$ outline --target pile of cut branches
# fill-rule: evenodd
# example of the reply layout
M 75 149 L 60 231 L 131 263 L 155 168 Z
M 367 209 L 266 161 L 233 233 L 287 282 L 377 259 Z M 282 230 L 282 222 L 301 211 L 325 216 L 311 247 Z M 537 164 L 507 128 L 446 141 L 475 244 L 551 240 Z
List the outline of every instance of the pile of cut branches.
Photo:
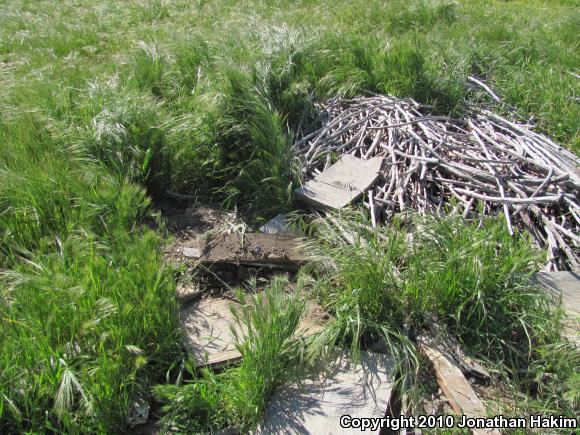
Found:
M 339 155 L 350 154 L 365 159 L 379 156 L 384 159 L 381 177 L 368 193 L 364 201 L 371 210 L 374 221 L 391 218 L 395 213 L 409 210 L 434 213 L 461 213 L 467 220 L 502 214 L 512 235 L 515 227 L 528 231 L 540 246 L 547 249 L 546 270 L 577 269 L 580 259 L 578 229 L 580 225 L 578 198 L 580 186 L 579 159 L 572 153 L 522 124 L 510 121 L 487 110 L 473 110 L 465 120 L 442 116 L 424 115 L 419 104 L 412 100 L 381 96 L 352 99 L 332 99 L 321 104 L 321 127 L 299 139 L 295 145 L 304 162 L 304 173 L 308 179 L 327 168 Z

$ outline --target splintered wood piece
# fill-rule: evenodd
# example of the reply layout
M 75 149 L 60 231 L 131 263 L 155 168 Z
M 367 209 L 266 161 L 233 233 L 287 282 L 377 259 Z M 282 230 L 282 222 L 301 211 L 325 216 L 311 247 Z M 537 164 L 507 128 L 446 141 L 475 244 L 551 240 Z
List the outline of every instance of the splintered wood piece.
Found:
M 377 180 L 382 163 L 382 158 L 375 158 L 367 160 L 363 160 L 350 155 L 344 155 L 339 161 L 306 183 L 303 187 L 295 189 L 296 195 L 304 201 L 318 207 L 324 208 L 339 209 L 344 207 L 357 199 Z
M 274 265 L 296 268 L 307 261 L 300 249 L 304 240 L 290 235 L 280 234 L 248 233 L 232 233 L 220 235 L 209 240 L 202 240 L 199 244 L 200 255 L 199 261 L 206 263 L 226 263 L 241 264 Z
M 340 416 L 347 414 L 353 417 L 384 417 L 390 402 L 394 386 L 392 375 L 395 365 L 393 359 L 386 355 L 361 352 L 361 363 L 354 363 L 350 357 L 344 353 L 337 358 L 329 369 L 328 373 L 321 373 L 317 376 L 299 383 L 283 386 L 277 389 L 267 408 L 264 420 L 255 433 L 261 434 L 327 434 L 346 433 L 340 426 Z
M 427 322 L 427 326 L 433 337 L 437 337 L 438 342 L 458 363 L 464 374 L 474 376 L 486 382 L 491 381 L 491 376 L 489 373 L 479 362 L 465 354 L 456 338 L 451 334 L 446 331 L 445 327 L 442 327 L 440 323 L 432 321 Z
M 236 348 L 234 340 L 231 335 L 230 324 L 234 324 L 234 317 L 230 309 L 230 305 L 239 305 L 238 303 L 228 299 L 214 298 L 205 298 L 182 308 L 181 313 L 181 321 L 186 335 L 186 346 L 198 367 L 219 365 L 240 359 L 241 355 Z
M 460 368 L 455 362 L 444 346 L 437 342 L 430 336 L 424 333 L 417 336 L 417 343 L 419 351 L 432 363 L 438 383 L 456 413 L 464 415 L 470 418 L 485 418 L 487 415 L 485 407 L 469 383 L 464 376 Z M 488 434 L 497 435 L 501 433 L 496 429 L 484 430 L 482 429 L 472 430 L 472 433 L 477 435 Z

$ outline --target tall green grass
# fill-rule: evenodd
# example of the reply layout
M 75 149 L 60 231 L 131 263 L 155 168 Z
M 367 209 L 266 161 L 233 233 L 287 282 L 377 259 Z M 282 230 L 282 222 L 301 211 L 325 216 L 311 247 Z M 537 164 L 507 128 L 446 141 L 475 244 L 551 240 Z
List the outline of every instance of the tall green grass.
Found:
M 530 275 L 537 267 L 539 256 L 525 236 L 511 237 L 504 224 L 495 220 L 484 220 L 480 223 L 466 223 L 457 217 L 439 218 L 418 216 L 411 221 L 410 230 L 397 224 L 385 229 L 374 229 L 360 213 L 346 212 L 342 215 L 314 221 L 312 229 L 320 242 L 311 248 L 317 265 L 313 271 L 315 296 L 336 317 L 318 345 L 330 342 L 349 346 L 355 352 L 382 339 L 401 360 L 401 373 L 408 387 L 417 369 L 417 358 L 412 349 L 412 339 L 423 329 L 435 321 L 456 337 L 468 352 L 498 367 L 515 385 L 527 389 L 545 375 L 544 388 L 537 398 L 553 410 L 555 396 L 569 398 L 557 401 L 556 409 L 572 414 L 577 402 L 577 381 L 565 364 L 566 358 L 577 358 L 573 347 L 565 345 L 557 302 L 542 290 L 529 284 Z M 550 357 L 548 349 L 560 348 L 560 357 Z
M 239 289 L 238 296 L 242 306 L 234 311 L 235 321 L 232 327 L 232 334 L 242 355 L 242 361 L 239 366 L 226 369 L 223 373 L 216 374 L 205 368 L 200 375 L 191 370 L 192 380 L 176 385 L 160 385 L 155 388 L 156 395 L 164 404 L 162 422 L 166 426 L 190 432 L 212 430 L 235 427 L 243 431 L 254 428 L 260 421 L 270 397 L 278 385 L 293 379 L 302 362 L 301 348 L 303 344 L 295 332 L 304 313 L 304 301 L 299 284 L 294 293 L 285 293 L 288 282 L 287 278 L 279 276 L 274 278 L 269 286 L 261 293 L 247 294 Z M 250 284 L 250 290 L 256 291 L 255 282 Z
M 0 392 L 0 429 L 9 432 L 41 432 L 50 431 L 70 433 L 119 432 L 125 430 L 131 405 L 138 397 L 147 396 L 149 383 L 156 382 L 172 363 L 179 350 L 179 338 L 173 277 L 161 264 L 161 239 L 151 231 L 140 228 L 140 221 L 150 204 L 144 190 L 87 153 L 80 145 L 65 141 L 66 124 L 51 118 L 24 114 L 3 122 L 0 131 L 3 153 L 0 162 Z
M 0 392 L 1 428 L 9 432 L 40 431 L 51 430 L 68 433 L 121 432 L 126 428 L 130 405 L 140 397 L 147 397 L 149 383 L 158 380 L 179 352 L 179 338 L 172 276 L 159 267 L 158 240 L 151 232 L 140 237 L 118 235 L 114 243 L 80 233 L 55 242 L 57 247 L 54 253 L 41 252 L 31 256 L 1 277 L 0 310 L 0 366 Z
M 227 0 L 110 2 L 63 1 L 56 7 L 49 1 L 6 0 L 0 6 L 0 304 L 1 320 L 0 427 L 13 431 L 61 430 L 82 432 L 122 430 L 132 393 L 167 368 L 175 326 L 172 286 L 159 258 L 160 243 L 139 224 L 151 202 L 146 197 L 162 198 L 166 190 L 199 194 L 262 220 L 291 207 L 291 190 L 300 178 L 290 147 L 295 134 L 307 131 L 315 116 L 315 102 L 322 98 L 376 92 L 416 98 L 436 112 L 461 114 L 467 99 L 482 99 L 465 85 L 470 73 L 485 79 L 523 118 L 533 116 L 538 128 L 578 151 L 578 78 L 578 9 L 576 1 L 449 1 L 443 0 L 248 2 L 241 4 Z M 468 298 L 464 310 L 444 319 L 451 328 L 453 316 L 473 313 L 467 324 L 475 327 L 494 308 Z M 347 299 L 340 303 L 377 323 L 386 313 L 402 315 L 382 306 L 372 309 Z M 99 334 L 89 335 L 81 326 L 99 312 L 106 297 L 115 311 L 95 327 Z M 110 337 L 100 340 L 108 321 L 115 319 Z M 136 356 L 127 347 L 149 362 L 136 370 Z M 375 304 L 377 295 L 362 294 L 360 300 Z M 522 354 L 524 348 L 503 348 L 511 356 Z M 497 295 L 498 281 L 483 290 Z M 429 282 L 435 278 L 417 273 L 416 279 Z M 413 302 L 413 290 L 408 288 L 404 297 Z M 469 333 L 456 326 L 457 332 L 467 339 Z M 510 302 L 527 304 L 510 294 Z M 388 272 L 385 258 L 377 264 Z M 350 332 L 344 339 L 354 340 L 358 335 Z M 454 288 L 448 299 L 464 290 Z M 496 331 L 483 330 L 488 338 Z M 21 357 L 12 354 L 23 348 Z
M 231 2 L 217 0 L 192 4 L 185 2 L 143 2 L 125 9 L 121 2 L 109 2 L 106 7 L 84 3 L 64 3 L 59 10 L 48 9 L 51 20 L 42 20 L 37 10 L 15 0 L 7 3 L 0 49 L 7 61 L 0 77 L 9 92 L 3 98 L 2 112 L 8 116 L 40 108 L 50 117 L 62 122 L 67 135 L 117 172 L 130 173 L 158 197 L 167 189 L 185 192 L 202 192 L 255 214 L 260 203 L 264 215 L 289 207 L 288 191 L 299 179 L 289 148 L 294 133 L 304 131 L 314 118 L 313 104 L 318 99 L 339 95 L 352 96 L 371 91 L 418 99 L 437 112 L 461 114 L 466 99 L 477 99 L 482 95 L 467 88 L 466 77 L 474 74 L 488 81 L 509 106 L 515 106 L 523 117 L 533 116 L 539 127 L 576 150 L 578 138 L 578 106 L 574 98 L 578 90 L 578 45 L 574 35 L 577 8 L 574 2 L 551 5 L 533 1 L 497 2 L 428 0 L 377 2 L 302 2 L 296 7 L 287 2 L 250 2 L 245 12 Z M 84 128 L 95 130 L 87 137 L 78 133 Z M 67 23 L 76 16 L 78 26 Z

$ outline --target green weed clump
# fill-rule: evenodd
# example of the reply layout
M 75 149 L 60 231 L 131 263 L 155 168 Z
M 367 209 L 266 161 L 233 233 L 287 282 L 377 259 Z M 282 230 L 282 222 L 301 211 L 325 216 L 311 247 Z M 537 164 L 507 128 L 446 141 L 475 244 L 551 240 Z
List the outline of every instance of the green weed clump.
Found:
M 0 430 L 11 432 L 41 432 L 50 431 L 70 433 L 117 432 L 125 430 L 131 406 L 137 398 L 148 395 L 148 383 L 156 382 L 180 351 L 173 278 L 161 263 L 161 241 L 156 234 L 138 227 L 150 203 L 144 190 L 91 156 L 79 145 L 64 142 L 61 128 L 66 128 L 64 123 L 48 117 L 38 119 L 24 115 L 4 122 L 0 134 L 3 140 L 0 161 L 0 377 Z
M 62 239 L 55 238 L 54 247 L 43 245 L 37 254 L 29 254 L 25 262 L 16 265 L 0 277 L 0 366 L 0 429 L 17 432 L 53 430 L 70 433 L 91 432 L 117 432 L 125 429 L 131 404 L 139 397 L 147 396 L 148 384 L 158 379 L 160 374 L 170 365 L 179 350 L 179 340 L 173 279 L 160 265 L 157 236 L 149 232 L 140 236 L 120 235 L 112 243 L 81 232 Z
M 236 427 L 242 430 L 253 428 L 260 421 L 269 399 L 277 386 L 292 379 L 301 363 L 302 342 L 295 332 L 304 313 L 304 302 L 299 287 L 292 293 L 285 292 L 288 282 L 287 278 L 279 276 L 274 278 L 270 285 L 261 293 L 247 294 L 240 290 L 237 295 L 243 306 L 235 311 L 235 323 L 232 327 L 232 334 L 243 357 L 240 365 L 217 374 L 205 369 L 198 376 L 192 371 L 193 380 L 177 385 L 160 385 L 154 388 L 157 396 L 164 404 L 162 422 L 168 427 L 175 427 L 187 431 L 217 430 L 227 427 Z M 249 286 L 255 292 L 255 282 Z
M 139 227 L 151 200 L 162 198 L 167 190 L 190 193 L 235 207 L 260 220 L 291 207 L 291 193 L 301 176 L 290 147 L 295 136 L 308 131 L 316 120 L 315 104 L 319 99 L 376 92 L 415 98 L 435 112 L 461 115 L 467 99 L 488 103 L 486 97 L 465 85 L 468 74 L 483 78 L 506 103 L 495 108 L 504 112 L 508 106 L 568 147 L 578 152 L 578 2 L 419 0 L 415 1 L 247 2 L 243 11 L 236 2 L 220 0 L 198 1 L 99 2 L 83 0 L 62 2 L 7 0 L 0 7 L 0 329 L 0 431 L 122 431 L 131 395 L 149 378 L 165 372 L 163 352 L 175 331 L 171 286 L 159 259 L 160 243 Z M 524 358 L 530 341 L 542 342 L 543 299 L 530 306 L 530 289 L 504 284 L 505 274 L 484 267 L 488 277 L 473 264 L 445 259 L 442 242 L 433 248 L 433 257 L 420 260 L 432 265 L 435 275 L 418 271 L 419 254 L 403 245 L 402 235 L 391 234 L 387 258 L 382 245 L 366 254 L 354 253 L 348 280 L 364 282 L 366 278 L 356 276 L 356 265 L 376 261 L 381 274 L 367 270 L 376 293 L 351 290 L 357 298 L 320 290 L 330 306 L 341 307 L 343 327 L 336 330 L 345 341 L 364 344 L 379 334 L 397 337 L 406 335 L 383 321 L 388 316 L 403 320 L 412 327 L 422 306 L 435 313 L 466 342 L 474 339 L 468 327 L 481 327 L 485 340 L 472 343 L 475 350 L 491 357 L 495 350 L 512 365 Z M 89 334 L 82 328 L 109 298 L 114 311 Z M 478 292 L 450 279 L 455 266 L 465 273 Z M 517 271 L 524 255 L 509 243 L 501 255 L 514 256 Z M 506 334 L 517 318 L 522 317 L 513 350 Z M 551 373 L 563 364 L 541 359 L 536 364 Z M 445 248 L 458 258 L 471 258 L 454 244 Z M 433 287 L 424 298 L 411 279 Z M 149 362 L 136 370 L 136 358 L 124 345 Z M 478 255 L 492 256 L 491 247 L 482 242 Z M 115 319 L 110 337 L 101 326 Z M 380 290 L 383 285 L 395 289 L 386 296 Z M 157 302 L 148 307 L 141 302 L 148 297 Z M 241 412 L 233 421 L 251 420 Z M 397 274 L 389 269 L 391 261 L 399 267 Z M 445 275 L 445 289 L 435 281 Z M 528 360 L 542 349 L 535 345 Z M 499 297 L 499 308 L 487 301 Z M 574 385 L 574 376 L 561 385 Z
M 546 358 L 548 349 L 563 342 L 558 307 L 547 293 L 529 284 L 530 274 L 536 269 L 540 257 L 525 236 L 511 237 L 503 222 L 486 218 L 479 223 L 467 223 L 458 218 L 415 217 L 405 226 L 396 223 L 383 229 L 373 229 L 363 216 L 345 211 L 343 215 L 315 221 L 312 228 L 320 243 L 312 248 L 318 265 L 312 272 L 316 278 L 313 285 L 316 297 L 336 318 L 326 333 L 326 341 L 350 346 L 355 351 L 383 339 L 393 353 L 406 360 L 401 363 L 406 383 L 416 369 L 417 360 L 411 345 L 416 334 L 435 321 L 456 337 L 468 352 L 497 366 L 520 386 L 529 386 L 547 373 L 559 381 L 548 383 L 540 400 L 552 401 L 558 390 L 563 395 L 561 381 L 567 382 L 569 401 L 558 401 L 560 408 L 569 411 L 577 399 L 577 381 L 572 373 L 557 364 L 557 358 Z

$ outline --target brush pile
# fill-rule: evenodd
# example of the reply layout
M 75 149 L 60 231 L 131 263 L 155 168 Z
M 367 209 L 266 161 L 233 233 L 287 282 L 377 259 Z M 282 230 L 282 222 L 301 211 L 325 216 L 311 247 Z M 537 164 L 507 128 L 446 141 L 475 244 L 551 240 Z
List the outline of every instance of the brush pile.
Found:
M 423 115 L 420 104 L 412 100 L 379 96 L 351 100 L 333 99 L 321 104 L 321 128 L 297 140 L 295 145 L 303 160 L 305 176 L 309 179 L 329 166 L 337 156 L 348 154 L 364 159 L 380 156 L 384 159 L 381 177 L 367 193 L 365 200 L 375 223 L 382 218 L 387 220 L 396 213 L 410 210 L 425 213 L 461 213 L 465 219 L 479 219 L 485 216 L 503 216 L 512 235 L 515 228 L 528 231 L 539 245 L 547 250 L 546 270 L 577 270 L 580 260 L 579 242 L 580 212 L 578 203 L 580 188 L 579 158 L 543 135 L 534 132 L 525 125 L 507 120 L 487 110 L 472 111 L 465 121 L 444 116 Z

